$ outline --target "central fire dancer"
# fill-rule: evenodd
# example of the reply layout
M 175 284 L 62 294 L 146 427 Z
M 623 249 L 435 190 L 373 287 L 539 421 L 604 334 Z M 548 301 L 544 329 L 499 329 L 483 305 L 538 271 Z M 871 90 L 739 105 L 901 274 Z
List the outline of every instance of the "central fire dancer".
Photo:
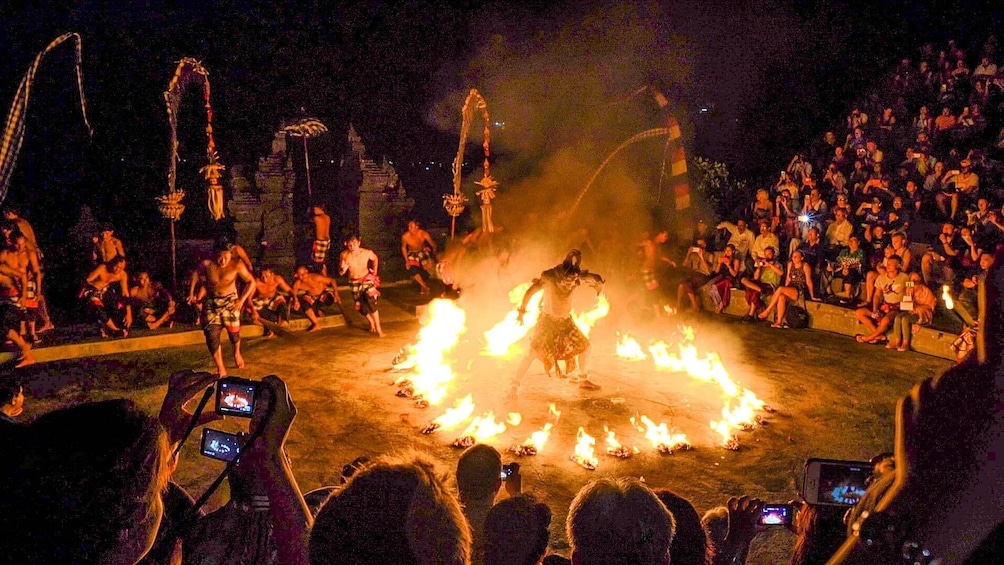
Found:
M 544 291 L 540 315 L 531 342 L 531 350 L 521 362 L 511 385 L 509 397 L 516 398 L 523 377 L 535 359 L 542 360 L 548 375 L 553 367 L 561 377 L 561 369 L 557 365 L 558 361 L 565 361 L 565 373 L 572 373 L 578 356 L 579 378 L 572 380 L 579 383 L 580 388 L 594 390 L 600 387 L 589 379 L 588 366 L 590 346 L 588 339 L 578 328 L 571 316 L 571 301 L 574 290 L 581 284 L 589 285 L 600 295 L 605 281 L 600 275 L 581 270 L 581 251 L 574 249 L 566 255 L 562 263 L 544 272 L 534 281 L 524 295 L 516 320 L 522 325 L 528 303 L 537 292 Z

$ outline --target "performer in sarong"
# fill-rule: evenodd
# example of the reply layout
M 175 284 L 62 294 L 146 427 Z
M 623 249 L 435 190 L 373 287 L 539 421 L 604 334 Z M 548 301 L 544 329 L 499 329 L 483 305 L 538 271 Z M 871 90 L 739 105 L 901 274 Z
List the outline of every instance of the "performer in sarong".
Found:
M 340 262 L 340 275 L 348 274 L 352 293 L 356 308 L 369 322 L 369 331 L 381 337 L 385 335 L 381 327 L 379 313 L 377 309 L 377 301 L 380 295 L 378 274 L 379 260 L 377 254 L 371 250 L 361 247 L 359 235 L 352 235 L 347 242 L 347 249 L 341 253 Z
M 429 269 L 435 264 L 436 245 L 429 233 L 421 228 L 417 221 L 411 220 L 408 224 L 407 232 L 402 235 L 401 242 L 402 254 L 405 260 L 407 271 L 420 286 L 420 293 L 425 296 L 430 291 L 428 284 L 430 277 Z
M 604 281 L 601 276 L 581 269 L 581 251 L 571 250 L 562 263 L 542 273 L 525 293 L 516 319 L 521 325 L 529 301 L 538 291 L 544 291 L 540 315 L 531 340 L 531 350 L 519 365 L 509 393 L 510 398 L 515 398 L 523 377 L 535 359 L 541 359 L 548 374 L 555 367 L 559 376 L 563 376 L 557 361 L 565 361 L 565 372 L 569 373 L 574 369 L 577 357 L 579 366 L 579 376 L 572 382 L 578 382 L 580 388 L 594 390 L 600 387 L 589 379 L 588 365 L 590 349 L 588 338 L 579 330 L 571 316 L 572 296 L 574 290 L 582 284 L 592 287 L 598 295 L 602 292 Z
M 202 325 L 207 347 L 212 356 L 219 375 L 223 378 L 227 373 L 222 354 L 221 334 L 224 327 L 233 346 L 235 363 L 238 368 L 243 368 L 245 363 L 240 350 L 240 313 L 246 303 L 254 293 L 256 288 L 255 279 L 244 262 L 233 253 L 232 244 L 221 242 L 216 245 L 217 256 L 214 261 L 205 261 L 199 266 L 204 275 L 207 293 L 202 313 Z M 246 283 L 243 291 L 239 296 L 236 281 L 238 277 Z

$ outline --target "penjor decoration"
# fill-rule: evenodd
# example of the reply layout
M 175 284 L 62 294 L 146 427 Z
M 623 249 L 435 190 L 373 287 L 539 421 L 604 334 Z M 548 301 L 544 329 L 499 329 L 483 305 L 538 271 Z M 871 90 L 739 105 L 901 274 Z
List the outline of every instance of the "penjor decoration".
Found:
M 471 89 L 462 108 L 462 124 L 458 152 L 452 164 L 454 193 L 444 195 L 444 208 L 451 217 L 451 239 L 455 237 L 456 218 L 463 213 L 468 200 L 461 190 L 462 170 L 466 145 L 472 123 L 479 111 L 484 123 L 482 148 L 484 152 L 483 177 L 477 184 L 483 188 L 476 193 L 481 198 L 482 230 L 489 233 L 494 231 L 492 216 L 492 201 L 496 195 L 496 188 L 499 183 L 491 177 L 489 160 L 490 154 L 490 120 L 485 99 L 476 89 Z
M 68 39 L 75 40 L 75 64 L 78 88 L 83 119 L 89 133 L 94 133 L 86 117 L 86 105 L 82 81 L 81 37 L 76 33 L 66 33 L 53 40 L 46 48 L 39 52 L 25 76 L 21 80 L 9 112 L 0 145 L 0 203 L 5 199 L 13 174 L 24 137 L 26 111 L 34 78 L 44 56 Z
M 210 86 L 208 78 L 208 72 L 198 60 L 186 57 L 180 61 L 164 95 L 170 126 L 170 151 L 168 175 L 168 194 L 157 197 L 158 209 L 162 216 L 170 221 L 171 259 L 173 286 L 177 289 L 176 249 L 175 223 L 179 220 L 186 207 L 181 202 L 185 195 L 184 191 L 176 189 L 178 153 L 177 116 L 182 99 L 189 86 L 194 82 L 202 85 L 204 105 L 207 113 L 207 154 L 208 164 L 199 169 L 208 183 L 208 208 L 213 219 L 218 221 L 224 217 L 224 196 L 223 187 L 220 182 L 225 166 L 219 162 L 219 157 L 216 151 L 212 125 L 213 113 L 210 103 Z

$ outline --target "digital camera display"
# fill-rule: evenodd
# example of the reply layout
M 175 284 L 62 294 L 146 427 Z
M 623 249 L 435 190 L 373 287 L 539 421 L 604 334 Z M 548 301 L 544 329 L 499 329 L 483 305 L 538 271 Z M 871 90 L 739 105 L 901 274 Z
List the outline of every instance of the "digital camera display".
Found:
M 758 524 L 769 526 L 781 526 L 790 524 L 790 507 L 787 505 L 765 505 L 758 520 Z
M 240 453 L 240 439 L 237 435 L 207 428 L 203 430 L 202 446 L 201 451 L 204 456 L 228 462 L 234 460 Z
M 223 379 L 218 383 L 217 400 L 217 413 L 242 417 L 251 417 L 253 413 L 258 383 L 241 379 Z
M 851 506 L 857 504 L 864 495 L 867 488 L 867 480 L 873 470 L 870 465 L 856 465 L 825 463 L 820 466 L 819 477 L 819 484 L 817 498 L 818 503 Z

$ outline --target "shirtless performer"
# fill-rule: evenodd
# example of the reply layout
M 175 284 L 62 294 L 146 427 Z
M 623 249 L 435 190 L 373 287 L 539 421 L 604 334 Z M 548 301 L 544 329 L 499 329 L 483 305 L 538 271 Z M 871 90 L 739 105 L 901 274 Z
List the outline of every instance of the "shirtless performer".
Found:
M 535 293 L 544 290 L 540 315 L 531 342 L 531 350 L 521 362 L 511 384 L 509 399 L 515 399 L 523 377 L 535 359 L 541 359 L 548 374 L 562 359 L 566 364 L 566 368 L 570 373 L 577 355 L 580 366 L 580 376 L 577 380 L 580 388 L 594 390 L 600 387 L 589 379 L 588 364 L 591 345 L 584 334 L 579 330 L 571 316 L 572 294 L 580 284 L 586 284 L 593 288 L 598 296 L 602 291 L 604 281 L 600 275 L 581 270 L 581 251 L 571 250 L 562 263 L 542 273 L 525 293 L 516 320 L 522 325 L 527 306 Z
M 189 291 L 186 299 L 186 303 L 196 308 L 200 316 L 203 310 L 204 302 L 207 295 L 205 275 L 206 271 L 201 267 L 192 271 L 189 282 Z M 215 247 L 228 247 L 234 257 L 240 260 L 245 266 L 249 272 L 253 272 L 253 265 L 246 251 L 241 245 L 230 243 L 228 238 L 222 237 L 216 241 Z M 201 265 L 208 261 L 203 261 Z
M 130 289 L 130 297 L 140 313 L 143 323 L 150 329 L 156 329 L 166 324 L 170 327 L 173 323 L 172 318 L 176 310 L 176 304 L 170 293 L 161 283 L 152 281 L 149 273 L 144 271 L 137 274 L 137 284 Z
M 288 325 L 290 316 L 290 300 L 286 297 L 295 296 L 293 289 L 281 275 L 276 274 L 271 267 L 263 267 L 256 281 L 255 293 L 252 298 L 250 309 L 255 323 L 262 324 L 261 311 L 273 313 L 276 323 L 281 326 Z M 265 326 L 265 337 L 272 337 L 274 334 L 271 329 Z
M 94 250 L 92 254 L 93 260 L 97 263 L 107 263 L 116 257 L 125 257 L 125 253 L 123 245 L 120 239 L 114 236 L 114 228 L 109 224 L 102 225 L 100 237 L 94 242 Z
M 666 302 L 659 288 L 660 287 L 657 276 L 657 269 L 662 262 L 675 268 L 676 264 L 662 253 L 661 245 L 668 241 L 668 231 L 663 230 L 657 233 L 655 237 L 651 238 L 646 234 L 642 241 L 638 244 L 643 254 L 643 260 L 641 268 L 641 276 L 645 291 L 646 298 L 645 303 L 652 306 L 657 318 L 665 313 L 663 307 Z
M 227 373 L 222 354 L 221 332 L 226 329 L 234 351 L 234 357 L 237 368 L 244 368 L 245 363 L 240 351 L 240 314 L 245 304 L 255 292 L 256 282 L 246 264 L 233 253 L 233 245 L 225 242 L 218 242 L 216 260 L 204 261 L 199 268 L 204 274 L 207 295 L 202 313 L 202 323 L 207 347 L 212 356 L 220 377 L 225 377 Z M 243 292 L 238 296 L 236 280 L 239 278 L 246 283 Z
M 120 337 L 126 337 L 133 322 L 131 305 L 124 299 L 129 298 L 128 275 L 126 268 L 126 260 L 122 257 L 116 257 L 109 262 L 100 264 L 89 274 L 86 280 L 86 284 L 79 297 L 85 300 L 92 317 L 100 326 L 101 333 L 103 337 L 115 336 Z M 112 296 L 109 292 L 117 284 L 121 296 Z
M 340 254 L 340 274 L 348 274 L 356 309 L 366 318 L 370 326 L 369 331 L 376 334 L 380 337 L 384 337 L 377 308 L 377 301 L 380 295 L 378 288 L 380 283 L 378 275 L 379 260 L 377 255 L 370 249 L 362 248 L 359 236 L 354 234 L 347 240 L 347 249 Z M 417 228 L 417 223 L 412 222 L 408 225 L 414 224 Z
M 414 279 L 420 286 L 422 295 L 428 294 L 430 290 L 428 283 L 430 276 L 427 266 L 435 263 L 434 255 L 436 251 L 436 246 L 429 233 L 421 228 L 417 221 L 411 220 L 408 224 L 407 232 L 401 237 L 401 249 L 408 272 L 412 274 Z
M 312 260 L 315 265 L 319 265 L 321 274 L 327 277 L 327 255 L 329 251 L 331 242 L 330 233 L 331 218 L 326 212 L 323 205 L 318 203 L 313 205 L 310 211 L 312 220 L 314 225 L 314 240 L 312 246 Z
M 20 326 L 24 318 L 23 309 L 20 303 L 20 289 L 28 284 L 23 274 L 11 268 L 6 263 L 0 263 L 0 332 L 18 347 L 19 351 L 18 361 L 14 367 L 24 367 L 35 362 L 31 352 L 31 346 L 20 336 Z
M 32 343 L 39 343 L 36 327 L 39 311 L 42 274 L 36 252 L 31 249 L 25 235 L 16 232 L 12 244 L 0 252 L 0 262 L 18 273 L 21 280 L 25 281 L 23 289 L 24 291 L 18 303 L 23 310 L 26 331 L 20 331 Z
M 294 275 L 295 281 L 292 287 L 293 309 L 297 311 L 301 310 L 300 294 L 302 291 L 302 302 L 306 303 L 307 308 L 303 308 L 303 312 L 311 323 L 306 331 L 311 332 L 320 330 L 319 317 L 323 315 L 321 306 L 337 303 L 341 309 L 341 302 L 337 287 L 337 281 L 319 273 L 310 272 L 306 266 L 300 265 Z
M 27 239 L 29 249 L 34 252 L 40 265 L 42 264 L 43 254 L 38 245 L 36 235 L 32 226 L 25 218 L 19 216 L 19 214 L 14 208 L 6 208 L 3 213 L 5 220 L 12 223 Z M 37 331 L 41 333 L 52 330 L 55 328 L 48 313 L 45 299 L 43 294 L 39 290 L 38 295 L 38 300 L 39 304 L 38 313 L 44 326 Z

